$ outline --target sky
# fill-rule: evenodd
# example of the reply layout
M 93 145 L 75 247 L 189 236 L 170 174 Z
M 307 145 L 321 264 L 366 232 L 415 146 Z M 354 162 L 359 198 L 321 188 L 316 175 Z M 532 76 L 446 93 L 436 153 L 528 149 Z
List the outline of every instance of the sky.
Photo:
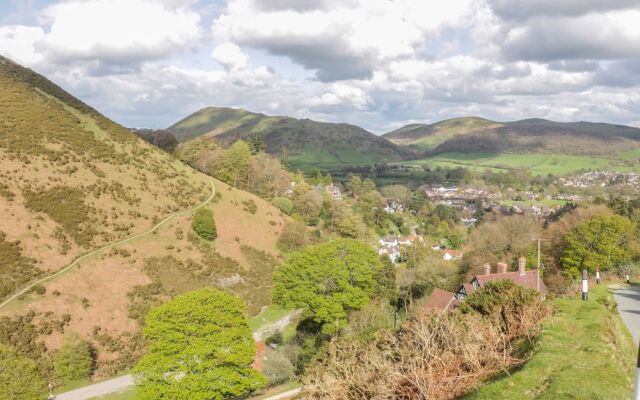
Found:
M 596 121 L 640 126 L 640 0 L 144 0 L 0 0 L 0 53 L 40 73 L 117 122 L 130 127 L 165 128 L 205 106 L 237 107 L 267 114 L 355 124 L 379 134 L 410 123 L 430 123 L 449 118 L 472 115 L 503 121 L 535 117 L 563 121 Z

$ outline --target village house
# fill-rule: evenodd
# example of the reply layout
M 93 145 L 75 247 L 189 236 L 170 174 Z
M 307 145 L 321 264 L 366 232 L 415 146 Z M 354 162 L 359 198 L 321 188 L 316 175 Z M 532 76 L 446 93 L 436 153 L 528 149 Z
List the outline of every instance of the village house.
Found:
M 385 254 L 391 258 L 392 262 L 396 263 L 400 261 L 401 253 L 401 246 L 413 246 L 417 242 L 423 242 L 423 237 L 419 235 L 400 236 L 392 235 L 388 235 L 379 240 L 378 256 Z
M 461 259 L 463 255 L 461 251 L 452 249 L 444 249 L 442 258 L 446 261 L 451 261 Z
M 340 189 L 332 183 L 332 184 L 326 186 L 325 189 L 326 193 L 334 200 L 342 200 L 342 195 Z
M 540 294 L 542 298 L 545 298 L 548 292 L 546 286 L 539 274 L 539 269 L 530 270 L 526 270 L 526 260 L 523 256 L 518 261 L 518 271 L 508 272 L 508 264 L 502 262 L 497 264 L 497 268 L 496 273 L 491 274 L 491 268 L 490 264 L 485 264 L 483 274 L 474 276 L 470 282 L 462 285 L 455 293 L 451 293 L 438 289 L 434 290 L 425 303 L 424 309 L 435 309 L 440 312 L 449 311 L 455 308 L 458 304 L 466 299 L 469 295 L 485 286 L 488 282 L 500 280 L 510 280 L 519 285 L 527 288 L 535 290 Z

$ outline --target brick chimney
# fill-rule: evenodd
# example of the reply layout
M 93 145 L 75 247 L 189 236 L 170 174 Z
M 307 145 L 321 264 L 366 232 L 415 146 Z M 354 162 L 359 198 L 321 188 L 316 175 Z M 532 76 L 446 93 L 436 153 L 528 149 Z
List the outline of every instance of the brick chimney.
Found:
M 526 258 L 522 256 L 518 260 L 518 271 L 520 276 L 524 276 L 526 273 Z
M 508 264 L 504 262 L 501 262 L 497 264 L 497 273 L 502 274 L 503 274 L 507 273 L 508 269 Z
M 490 275 L 491 271 L 491 267 L 490 264 L 486 263 L 488 264 L 484 264 L 483 269 L 484 267 L 484 275 Z

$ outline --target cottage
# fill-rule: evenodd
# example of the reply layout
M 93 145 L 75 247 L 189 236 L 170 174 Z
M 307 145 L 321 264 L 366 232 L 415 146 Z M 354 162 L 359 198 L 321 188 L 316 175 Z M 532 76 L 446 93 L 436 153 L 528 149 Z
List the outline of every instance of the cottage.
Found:
M 329 185 L 325 187 L 325 190 L 333 200 L 342 200 L 342 197 L 340 189 L 332 183 L 332 184 Z
M 434 289 L 434 290 L 422 307 L 425 310 L 434 310 L 440 312 L 445 312 L 450 311 L 456 308 L 459 303 L 454 294 L 440 289 Z
M 508 265 L 505 263 L 497 263 L 497 273 L 491 275 L 491 267 L 489 264 L 485 264 L 484 269 L 484 274 L 475 276 L 471 281 L 471 284 L 474 288 L 476 290 L 483 287 L 487 282 L 498 280 L 511 280 L 515 283 L 524 287 L 536 290 L 545 296 L 548 292 L 545 284 L 539 274 L 539 270 L 538 269 L 526 271 L 526 259 L 522 256 L 518 261 L 518 271 L 514 272 L 508 272 Z
M 443 252 L 443 260 L 448 261 L 456 260 L 462 258 L 462 254 L 461 251 L 457 250 L 449 249 L 444 249 Z

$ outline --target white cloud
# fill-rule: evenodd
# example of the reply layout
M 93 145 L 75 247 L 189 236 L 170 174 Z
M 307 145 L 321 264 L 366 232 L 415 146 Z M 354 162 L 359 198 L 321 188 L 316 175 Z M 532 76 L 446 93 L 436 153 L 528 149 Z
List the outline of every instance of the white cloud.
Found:
M 12 26 L 0 26 L 0 54 L 10 58 L 18 62 L 29 66 L 37 64 L 42 61 L 42 55 L 38 53 L 34 47 L 34 43 L 42 39 L 44 35 L 43 29 L 39 27 L 33 27 L 18 25 Z
M 188 49 L 200 36 L 200 16 L 182 5 L 191 3 L 177 0 L 161 2 L 146 0 L 93 0 L 81 1 L 76 0 L 59 3 L 48 7 L 42 13 L 51 24 L 50 32 L 36 45 L 54 61 L 87 60 L 96 59 L 107 62 L 122 62 L 161 58 L 173 52 Z
M 442 3 L 415 1 L 363 0 L 333 4 L 331 8 L 317 7 L 291 8 L 276 3 L 293 3 L 280 1 L 230 0 L 227 11 L 214 22 L 213 31 L 216 38 L 221 41 L 227 41 L 263 49 L 273 54 L 285 56 L 308 69 L 315 70 L 322 81 L 370 77 L 378 64 L 405 57 L 411 57 L 420 52 L 426 37 L 438 35 L 442 29 L 464 23 L 464 18 L 470 11 L 470 0 L 452 0 Z M 264 3 L 269 3 L 273 6 L 265 8 Z
M 222 65 L 227 68 L 236 69 L 243 69 L 247 67 L 248 63 L 248 59 L 247 55 L 243 53 L 239 46 L 228 42 L 216 46 L 212 52 L 212 57 Z

